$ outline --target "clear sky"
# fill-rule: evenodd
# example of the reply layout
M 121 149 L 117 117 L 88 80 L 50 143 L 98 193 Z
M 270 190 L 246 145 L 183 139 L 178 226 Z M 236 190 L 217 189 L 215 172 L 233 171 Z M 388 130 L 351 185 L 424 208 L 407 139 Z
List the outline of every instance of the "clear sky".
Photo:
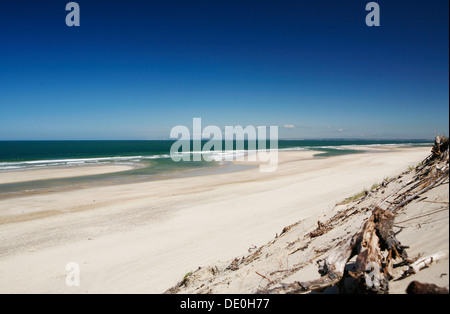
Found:
M 81 27 L 69 27 L 65 24 L 67 0 L 0 0 L 0 140 L 35 139 L 160 139 L 169 137 L 171 128 L 177 125 L 192 125 L 192 118 L 201 117 L 204 125 L 267 125 L 279 125 L 281 138 L 433 138 L 436 132 L 449 134 L 449 0 L 378 0 L 381 10 L 381 27 L 366 27 L 366 0 L 298 0 L 294 1 L 200 0 L 161 1 L 143 0 L 111 1 L 79 0 Z

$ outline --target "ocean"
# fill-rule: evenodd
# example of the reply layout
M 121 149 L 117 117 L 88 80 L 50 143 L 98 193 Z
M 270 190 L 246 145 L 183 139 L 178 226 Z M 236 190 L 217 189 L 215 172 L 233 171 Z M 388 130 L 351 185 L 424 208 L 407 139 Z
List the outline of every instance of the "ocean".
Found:
M 51 191 L 92 186 L 158 180 L 183 176 L 189 176 L 242 170 L 250 167 L 235 165 L 228 161 L 230 156 L 246 155 L 248 146 L 246 142 L 243 149 L 239 149 L 237 143 L 233 142 L 233 150 L 214 151 L 208 154 L 213 162 L 199 161 L 188 161 L 174 162 L 170 157 L 170 149 L 174 141 L 163 141 L 153 140 L 151 141 L 0 141 L 0 172 L 11 172 L 24 170 L 103 165 L 128 165 L 134 168 L 131 170 L 106 174 L 72 178 L 41 180 L 41 181 L 0 184 L 0 198 L 29 194 L 45 191 Z M 280 140 L 277 147 L 281 151 L 291 151 L 312 150 L 317 151 L 316 157 L 321 158 L 347 154 L 364 153 L 358 146 L 380 146 L 384 145 L 401 146 L 424 146 L 432 144 L 432 141 L 418 140 Z M 200 153 L 194 151 L 190 154 Z M 226 147 L 224 142 L 221 147 Z

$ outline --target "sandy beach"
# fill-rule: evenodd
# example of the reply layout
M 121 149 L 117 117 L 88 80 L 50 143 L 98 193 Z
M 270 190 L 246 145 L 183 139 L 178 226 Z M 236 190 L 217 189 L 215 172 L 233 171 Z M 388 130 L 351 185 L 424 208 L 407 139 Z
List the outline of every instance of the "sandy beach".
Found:
M 174 285 L 186 274 L 200 267 L 246 254 L 250 247 L 263 245 L 288 225 L 301 220 L 307 226 L 333 214 L 336 203 L 384 179 L 398 174 L 426 158 L 430 152 L 430 147 L 392 148 L 386 149 L 380 148 L 366 153 L 314 159 L 315 151 L 280 152 L 278 170 L 273 173 L 260 173 L 257 168 L 245 171 L 76 190 L 5 199 L 0 201 L 0 293 L 162 293 Z M 66 285 L 66 264 L 76 262 L 80 267 L 80 286 L 70 287 Z M 54 173 L 49 169 L 45 174 L 40 172 L 39 179 L 75 175 L 70 172 Z M 16 177 L 22 180 L 34 180 L 32 171 Z M 0 174 L 0 182 L 12 182 L 13 178 Z M 99 169 L 91 169 L 92 173 Z

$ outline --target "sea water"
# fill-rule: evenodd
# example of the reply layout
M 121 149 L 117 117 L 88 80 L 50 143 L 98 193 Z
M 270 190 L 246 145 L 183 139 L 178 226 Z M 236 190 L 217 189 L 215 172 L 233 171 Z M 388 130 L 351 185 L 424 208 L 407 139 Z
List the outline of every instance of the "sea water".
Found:
M 246 166 L 239 166 L 229 162 L 230 156 L 235 157 L 247 154 L 248 146 L 245 142 L 243 151 L 235 141 L 232 150 L 227 151 L 223 150 L 208 152 L 211 162 L 201 161 L 186 161 L 174 162 L 170 155 L 170 149 L 174 141 L 150 140 L 152 141 L 0 141 L 0 172 L 12 172 L 24 170 L 49 169 L 73 167 L 112 165 L 130 165 L 132 170 L 96 175 L 5 184 L 0 184 L 0 198 L 31 194 L 46 191 L 54 191 L 95 186 L 150 181 L 177 177 L 236 171 L 249 168 Z M 317 151 L 316 157 L 328 157 L 347 154 L 363 153 L 362 146 L 423 146 L 430 145 L 433 141 L 417 140 L 279 140 L 278 145 L 279 151 L 300 151 L 312 150 Z M 193 151 L 189 154 L 197 154 L 202 153 Z M 224 142 L 222 147 L 226 147 Z

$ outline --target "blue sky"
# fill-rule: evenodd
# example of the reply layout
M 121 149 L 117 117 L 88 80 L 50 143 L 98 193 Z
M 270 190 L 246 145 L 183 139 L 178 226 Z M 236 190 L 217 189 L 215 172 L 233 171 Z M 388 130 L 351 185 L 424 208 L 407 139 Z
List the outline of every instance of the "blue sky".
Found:
M 204 125 L 279 125 L 282 138 L 433 138 L 436 132 L 449 134 L 449 4 L 447 0 L 377 1 L 381 9 L 381 27 L 369 27 L 365 23 L 367 0 L 346 0 L 248 1 L 244 0 L 122 1 L 79 0 L 81 27 L 67 27 L 65 23 L 67 1 L 1 0 L 0 5 L 0 140 L 37 139 L 160 139 L 169 137 L 171 127 L 178 125 L 191 125 L 193 117 L 201 117 Z

